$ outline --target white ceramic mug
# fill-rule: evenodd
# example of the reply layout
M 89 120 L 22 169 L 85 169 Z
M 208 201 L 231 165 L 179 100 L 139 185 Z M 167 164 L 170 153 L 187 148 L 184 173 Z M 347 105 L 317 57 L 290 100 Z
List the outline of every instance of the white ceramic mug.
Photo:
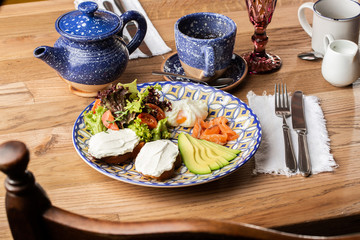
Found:
M 325 47 L 323 43 L 323 40 L 326 34 L 331 34 L 336 39 L 346 39 L 355 42 L 357 45 L 359 39 L 360 5 L 357 1 L 351 0 L 320 0 L 314 3 L 308 2 L 301 5 L 298 10 L 298 18 L 301 25 L 305 31 L 312 39 L 311 45 L 314 51 L 324 54 L 325 52 Z M 305 9 L 309 8 L 313 11 L 313 21 L 311 27 L 305 15 Z
M 351 84 L 357 80 L 360 76 L 360 62 L 359 49 L 358 45 L 351 41 L 342 39 L 334 40 L 333 36 L 326 34 L 323 40 L 326 50 L 322 64 L 322 69 L 321 67 L 322 74 L 326 81 L 335 86 L 340 87 L 346 86 Z

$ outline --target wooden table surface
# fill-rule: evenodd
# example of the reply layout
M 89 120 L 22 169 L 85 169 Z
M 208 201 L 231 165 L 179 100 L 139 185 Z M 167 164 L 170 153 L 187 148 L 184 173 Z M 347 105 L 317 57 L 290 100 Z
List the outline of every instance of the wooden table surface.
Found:
M 266 49 L 279 55 L 284 62 L 280 71 L 271 74 L 257 75 L 248 75 L 244 81 L 230 93 L 247 102 L 246 95 L 251 89 L 257 94 L 272 93 L 275 83 L 286 82 L 290 92 L 301 90 L 308 95 L 315 95 L 320 98 L 331 142 L 331 151 L 339 167 L 333 172 L 317 174 L 308 178 L 279 176 L 261 174 L 253 176 L 254 158 L 233 174 L 217 181 L 193 187 L 172 189 L 159 189 L 132 185 L 111 179 L 90 168 L 77 154 L 72 143 L 72 127 L 78 115 L 93 99 L 79 97 L 70 93 L 67 86 L 58 76 L 55 71 L 43 62 L 33 57 L 33 50 L 40 45 L 53 45 L 59 36 L 54 27 L 55 21 L 61 14 L 73 10 L 74 6 L 72 0 L 53 0 L 1 6 L 0 14 L 0 142 L 17 139 L 26 143 L 32 153 L 29 168 L 46 191 L 54 205 L 79 214 L 102 219 L 129 221 L 159 219 L 167 217 L 190 218 L 199 217 L 255 224 L 266 227 L 273 227 L 335 217 L 360 214 L 360 88 L 355 86 L 337 88 L 326 82 L 321 75 L 321 61 L 315 62 L 302 61 L 296 57 L 299 52 L 310 50 L 310 38 L 301 28 L 297 18 L 297 8 L 305 1 L 291 0 L 279 0 L 271 23 L 268 28 L 269 42 Z M 179 17 L 193 12 L 210 11 L 225 14 L 234 20 L 238 27 L 235 48 L 235 53 L 239 54 L 252 50 L 251 36 L 254 28 L 249 21 L 244 0 L 140 0 L 149 17 L 169 47 L 175 49 L 173 25 Z M 123 83 L 137 79 L 139 83 L 164 80 L 159 76 L 151 76 L 151 70 L 160 70 L 160 65 L 169 54 L 145 59 L 131 60 L 122 78 Z M 4 208 L 5 189 L 0 186 L 0 239 L 11 239 Z M 4 175 L 0 173 L 0 182 L 4 181 Z

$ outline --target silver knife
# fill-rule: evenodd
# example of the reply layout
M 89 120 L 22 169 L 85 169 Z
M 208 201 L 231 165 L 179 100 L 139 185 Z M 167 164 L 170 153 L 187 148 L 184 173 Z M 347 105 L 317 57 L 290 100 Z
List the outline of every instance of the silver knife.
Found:
M 307 131 L 304 110 L 303 95 L 302 91 L 296 91 L 292 97 L 291 103 L 292 121 L 293 129 L 297 131 L 298 137 L 298 143 L 299 149 L 298 160 L 299 170 L 303 176 L 309 176 L 311 173 L 311 165 L 308 147 L 307 140 Z
M 143 40 L 139 46 L 140 51 L 142 52 L 149 57 L 153 56 L 152 55 L 152 53 L 146 44 L 144 40 Z M 130 21 L 126 26 L 126 28 L 131 36 L 133 37 L 137 31 L 137 27 L 134 22 Z M 125 13 L 126 11 L 121 0 L 114 0 L 114 2 L 116 6 L 119 10 L 121 14 Z

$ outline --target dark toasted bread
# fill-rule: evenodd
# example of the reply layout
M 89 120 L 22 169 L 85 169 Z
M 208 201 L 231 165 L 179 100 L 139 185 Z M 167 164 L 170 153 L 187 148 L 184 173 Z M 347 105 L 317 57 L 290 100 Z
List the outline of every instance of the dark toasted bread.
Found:
M 174 164 L 171 170 L 165 171 L 158 177 L 146 175 L 143 175 L 146 177 L 155 179 L 159 181 L 163 181 L 172 177 L 173 177 L 174 173 L 175 173 L 175 169 L 179 168 L 181 166 L 182 162 L 181 156 L 179 153 Z

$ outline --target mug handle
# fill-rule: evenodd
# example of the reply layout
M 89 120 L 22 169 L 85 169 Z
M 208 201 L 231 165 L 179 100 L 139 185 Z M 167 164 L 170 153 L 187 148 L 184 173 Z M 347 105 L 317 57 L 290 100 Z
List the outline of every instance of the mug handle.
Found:
M 307 34 L 311 37 L 312 37 L 312 28 L 306 18 L 305 13 L 305 9 L 307 8 L 312 10 L 313 12 L 313 7 L 314 3 L 310 2 L 308 2 L 301 5 L 298 10 L 298 17 L 300 24 Z
M 326 34 L 324 37 L 323 43 L 324 45 L 324 49 L 325 51 L 323 52 L 326 52 L 329 44 L 334 41 L 334 37 L 330 34 Z
M 204 55 L 205 61 L 204 77 L 210 77 L 215 75 L 215 65 L 214 67 L 215 56 L 213 47 L 209 46 L 206 46 L 202 48 L 202 50 Z
M 129 52 L 129 55 L 135 51 L 141 43 L 143 40 L 146 34 L 147 28 L 147 24 L 146 20 L 142 14 L 137 11 L 131 10 L 124 13 L 119 17 L 122 21 L 122 26 L 119 32 L 119 36 L 123 36 L 123 31 L 126 24 L 131 21 L 135 21 L 136 22 L 138 27 L 137 31 L 132 39 L 126 46 Z

